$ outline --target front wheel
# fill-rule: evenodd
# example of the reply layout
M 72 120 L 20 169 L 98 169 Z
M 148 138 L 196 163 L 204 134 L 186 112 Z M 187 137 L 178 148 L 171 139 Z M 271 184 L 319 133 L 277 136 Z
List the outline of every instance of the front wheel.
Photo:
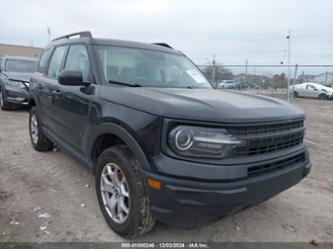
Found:
M 298 91 L 297 93 L 295 90 L 293 94 L 295 98 L 299 97 Z
M 47 151 L 51 149 L 52 147 L 52 143 L 44 134 L 41 128 L 41 125 L 38 118 L 36 110 L 36 107 L 32 107 L 30 111 L 29 120 L 29 128 L 31 143 L 35 150 L 40 151 Z
M 113 231 L 126 238 L 133 238 L 138 236 L 151 230 L 154 224 L 154 220 L 150 211 L 149 200 L 144 182 L 141 173 L 138 162 L 128 148 L 124 146 L 113 146 L 102 152 L 98 159 L 96 175 L 96 190 L 99 203 L 101 210 L 106 221 Z
M 11 105 L 6 101 L 4 97 L 4 94 L 1 90 L 0 92 L 0 106 L 1 110 L 9 110 L 11 109 Z
M 328 98 L 328 96 L 327 95 L 322 93 L 322 94 L 319 95 L 319 99 L 323 100 L 327 100 Z

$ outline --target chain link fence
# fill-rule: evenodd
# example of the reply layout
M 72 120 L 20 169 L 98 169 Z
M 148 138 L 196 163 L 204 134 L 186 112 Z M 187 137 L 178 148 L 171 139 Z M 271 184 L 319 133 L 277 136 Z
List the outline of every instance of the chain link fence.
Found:
M 333 87 L 333 65 L 283 65 L 279 64 L 273 65 L 255 65 L 251 64 L 245 65 L 214 65 L 197 65 L 210 82 L 217 88 L 232 89 L 240 91 L 254 92 L 260 94 L 270 95 L 286 99 L 291 102 L 295 96 L 293 96 L 298 94 L 295 88 L 297 89 L 299 84 L 307 82 L 316 83 L 328 87 Z

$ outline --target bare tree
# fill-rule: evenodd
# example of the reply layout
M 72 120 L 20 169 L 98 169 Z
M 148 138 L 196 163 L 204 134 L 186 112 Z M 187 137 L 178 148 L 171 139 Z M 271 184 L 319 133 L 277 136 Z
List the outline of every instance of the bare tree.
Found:
M 221 82 L 219 81 L 233 79 L 234 77 L 233 73 L 228 69 L 221 65 L 216 65 L 215 68 L 215 77 L 214 81 L 217 82 Z M 213 81 L 212 76 L 213 78 L 213 74 L 214 66 L 210 65 L 201 69 L 202 72 L 206 77 L 209 81 Z
M 286 88 L 287 86 L 287 78 L 285 74 L 286 73 L 280 73 L 282 74 L 278 74 L 274 75 L 273 79 L 274 81 L 275 88 Z

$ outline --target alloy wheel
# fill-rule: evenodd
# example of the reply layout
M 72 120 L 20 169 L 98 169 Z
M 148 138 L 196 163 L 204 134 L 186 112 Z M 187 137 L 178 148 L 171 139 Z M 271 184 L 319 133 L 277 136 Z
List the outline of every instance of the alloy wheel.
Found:
M 35 144 L 39 143 L 38 142 L 38 122 L 35 114 L 33 114 L 31 115 L 30 124 L 31 134 L 32 142 Z
M 101 176 L 100 181 L 100 186 L 101 194 L 104 206 L 108 214 L 112 220 L 116 223 L 120 224 L 124 223 L 127 219 L 130 210 L 129 206 L 130 198 L 127 181 L 122 171 L 118 165 L 114 163 L 109 163 L 104 166 Z
M 3 108 L 3 96 L 1 90 L 0 93 L 0 107 Z

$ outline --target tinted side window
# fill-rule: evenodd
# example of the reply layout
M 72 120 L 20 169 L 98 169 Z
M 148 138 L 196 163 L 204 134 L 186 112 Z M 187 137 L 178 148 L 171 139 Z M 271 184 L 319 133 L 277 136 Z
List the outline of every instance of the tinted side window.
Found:
M 314 90 L 316 88 L 312 85 L 308 85 L 307 84 L 306 89 Z
M 89 77 L 89 60 L 87 51 L 85 46 L 83 45 L 72 45 L 69 50 L 65 66 L 66 71 L 67 70 L 82 71 L 83 81 L 88 81 Z
M 39 60 L 38 67 L 38 72 L 42 72 L 41 73 L 45 72 L 46 64 L 48 60 L 51 50 L 52 49 L 46 49 L 48 50 L 44 50 Z
M 57 78 L 59 74 L 60 69 L 64 54 L 65 54 L 66 48 L 65 46 L 61 46 L 56 48 L 51 58 L 51 60 L 49 64 L 47 75 L 54 78 Z

